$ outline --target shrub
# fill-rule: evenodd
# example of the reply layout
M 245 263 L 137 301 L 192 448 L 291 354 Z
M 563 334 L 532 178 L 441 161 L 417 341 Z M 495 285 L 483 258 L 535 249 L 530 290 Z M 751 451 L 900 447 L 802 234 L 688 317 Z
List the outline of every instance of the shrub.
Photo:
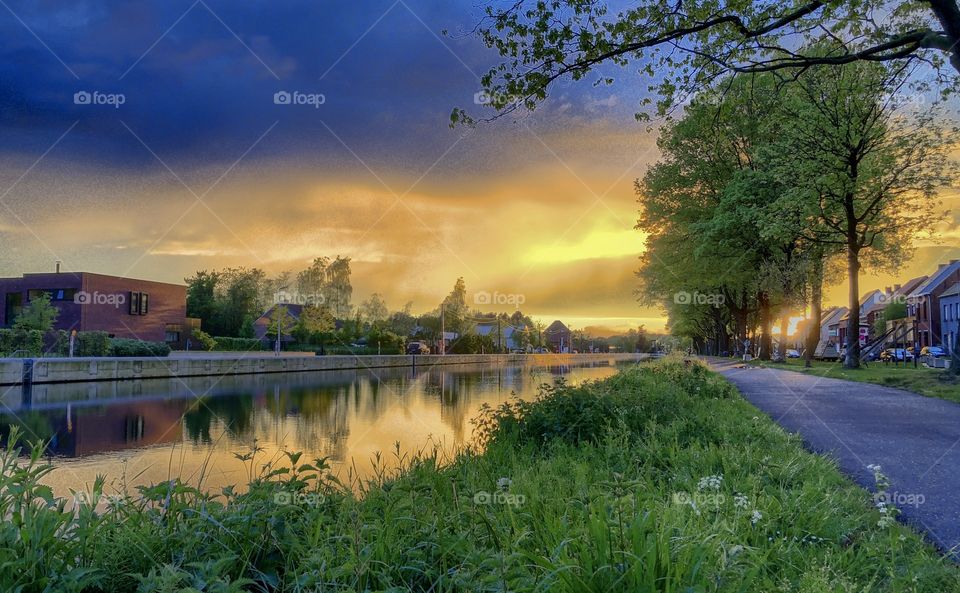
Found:
M 90 332 L 79 332 L 75 344 L 75 356 L 86 357 L 98 357 L 109 356 L 111 352 L 111 340 L 107 332 L 96 331 Z
M 263 350 L 263 343 L 259 340 L 255 338 L 218 337 L 217 337 L 211 338 L 216 342 L 212 350 L 221 351 L 237 351 L 242 352 Z
M 198 341 L 200 349 L 207 351 L 212 351 L 218 346 L 218 340 L 214 338 L 209 334 L 199 329 L 193 329 L 192 338 Z
M 161 342 L 153 342 L 134 339 L 118 338 L 112 338 L 110 348 L 110 356 L 121 357 L 164 357 L 168 356 L 171 350 L 168 344 Z
M 28 356 L 35 357 L 41 356 L 43 349 L 43 342 L 44 332 L 37 330 L 11 329 L 0 329 L 0 355 L 9 356 L 15 353 Z

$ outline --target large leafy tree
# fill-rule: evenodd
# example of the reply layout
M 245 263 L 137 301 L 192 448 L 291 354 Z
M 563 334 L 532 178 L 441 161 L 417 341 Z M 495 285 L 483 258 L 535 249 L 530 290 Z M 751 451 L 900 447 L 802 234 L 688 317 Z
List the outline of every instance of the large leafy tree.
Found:
M 916 113 L 902 113 L 903 105 L 892 98 L 907 76 L 902 68 L 891 69 L 877 64 L 855 64 L 839 67 L 822 67 L 810 72 L 784 96 L 780 109 L 785 120 L 774 148 L 784 166 L 780 170 L 797 191 L 785 194 L 783 206 L 800 203 L 811 209 L 819 222 L 805 231 L 809 241 L 842 250 L 846 259 L 849 309 L 844 366 L 859 367 L 859 275 L 864 268 L 895 268 L 909 253 L 909 248 L 918 234 L 929 232 L 942 215 L 935 193 L 954 177 L 947 159 L 944 131 L 933 108 Z
M 561 78 L 584 79 L 604 64 L 635 65 L 650 87 L 664 98 L 659 108 L 668 110 L 677 98 L 700 89 L 725 74 L 772 72 L 786 79 L 809 67 L 864 62 L 901 62 L 920 61 L 930 65 L 948 89 L 960 70 L 960 9 L 956 0 L 874 0 L 870 1 L 750 0 L 635 0 L 613 14 L 606 3 L 578 0 L 518 0 L 501 4 L 490 3 L 477 30 L 487 45 L 497 50 L 505 60 L 482 76 L 492 106 L 502 113 L 521 107 L 533 108 L 547 96 L 551 84 Z M 824 39 L 833 42 L 829 53 L 805 49 Z M 452 115 L 454 123 L 471 118 L 459 108 Z M 602 82 L 612 82 L 607 71 L 597 75 Z

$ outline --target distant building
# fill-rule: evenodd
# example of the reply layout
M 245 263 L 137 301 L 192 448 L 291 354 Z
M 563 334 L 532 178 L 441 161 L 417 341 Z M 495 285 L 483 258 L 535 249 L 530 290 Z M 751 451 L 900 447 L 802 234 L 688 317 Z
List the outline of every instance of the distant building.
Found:
M 571 345 L 572 334 L 569 328 L 559 320 L 556 320 L 544 330 L 544 341 L 551 350 L 558 353 L 569 352 L 572 350 Z
M 518 329 L 501 321 L 499 325 L 495 320 L 490 322 L 481 322 L 476 325 L 475 330 L 476 334 L 482 336 L 489 336 L 497 346 L 509 351 L 520 349 L 521 347 L 517 342 L 515 333 Z
M 10 327 L 31 300 L 45 293 L 50 295 L 52 305 L 58 309 L 59 313 L 54 329 L 70 331 L 103 331 L 114 337 L 137 339 L 168 343 L 174 349 L 183 348 L 193 327 L 198 327 L 198 321 L 186 317 L 186 286 L 84 272 L 56 272 L 48 273 L 25 274 L 19 278 L 0 278 L 0 297 L 3 305 L 0 309 L 0 327 Z
M 845 316 L 848 310 L 846 307 L 832 307 L 823 313 L 821 322 L 819 342 L 838 344 L 839 340 L 839 320 Z
M 952 260 L 946 264 L 941 264 L 935 272 L 908 295 L 907 300 L 908 315 L 915 323 L 917 331 L 916 339 L 920 347 L 939 345 L 943 342 L 941 334 L 941 308 L 938 303 L 941 295 L 960 281 L 960 260 Z
M 960 283 L 956 283 L 940 294 L 939 300 L 941 319 L 941 334 L 942 342 L 941 346 L 950 353 L 953 353 L 957 347 L 958 334 L 960 334 Z
M 290 342 L 294 341 L 292 332 L 303 310 L 304 305 L 298 304 L 280 303 L 272 306 L 258 318 L 254 322 L 254 336 L 261 341 L 268 341 L 273 342 L 275 339 L 275 335 L 271 336 L 271 317 L 278 308 L 285 307 L 291 319 L 290 327 L 281 327 L 281 342 Z

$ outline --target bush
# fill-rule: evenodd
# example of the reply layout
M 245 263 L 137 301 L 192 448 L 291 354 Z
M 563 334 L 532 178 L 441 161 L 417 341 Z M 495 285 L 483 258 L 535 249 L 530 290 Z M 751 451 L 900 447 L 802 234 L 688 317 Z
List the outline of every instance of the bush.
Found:
M 110 356 L 119 357 L 164 357 L 168 356 L 171 350 L 168 344 L 161 342 L 153 342 L 134 339 L 118 338 L 113 338 L 110 342 Z
M 263 343 L 259 340 L 255 338 L 218 337 L 217 337 L 214 337 L 215 344 L 212 350 L 221 351 L 235 351 L 242 352 L 263 350 Z
M 5 356 L 9 356 L 15 354 L 32 357 L 37 357 L 42 356 L 44 340 L 44 332 L 37 330 L 9 329 L 0 329 L 0 355 Z
M 111 352 L 111 339 L 107 332 L 96 331 L 90 332 L 78 332 L 75 344 L 75 356 L 82 357 L 100 357 L 109 356 Z
M 212 351 L 217 347 L 218 341 L 209 334 L 199 329 L 193 329 L 192 338 L 196 340 L 199 344 L 200 349 L 207 351 Z

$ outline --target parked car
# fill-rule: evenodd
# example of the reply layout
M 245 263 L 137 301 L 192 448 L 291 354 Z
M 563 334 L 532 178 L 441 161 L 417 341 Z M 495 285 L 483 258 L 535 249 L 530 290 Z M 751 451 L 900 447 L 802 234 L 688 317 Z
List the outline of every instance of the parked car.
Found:
M 900 348 L 889 348 L 881 352 L 880 359 L 884 361 L 912 361 L 914 357 L 911 351 Z
M 930 356 L 936 358 L 941 358 L 949 356 L 943 348 L 936 346 L 928 346 L 922 348 L 920 352 L 920 356 Z
M 795 349 L 787 349 L 786 352 L 786 357 L 789 358 L 800 358 L 801 355 L 799 351 Z
M 429 346 L 425 342 L 419 341 L 413 341 L 408 343 L 406 349 L 406 355 L 416 355 L 429 354 L 430 350 Z

